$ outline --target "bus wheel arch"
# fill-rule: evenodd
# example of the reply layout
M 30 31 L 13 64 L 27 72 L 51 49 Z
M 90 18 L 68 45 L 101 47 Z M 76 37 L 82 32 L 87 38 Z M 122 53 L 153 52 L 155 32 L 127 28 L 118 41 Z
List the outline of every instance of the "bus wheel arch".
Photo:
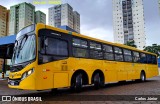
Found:
M 71 83 L 70 81 L 71 85 L 71 89 L 77 90 L 75 88 L 75 83 L 78 76 L 79 78 L 79 75 L 82 79 L 82 85 L 86 85 L 89 84 L 89 79 L 87 74 L 84 70 L 80 69 L 76 70 L 73 74 L 71 78 Z
M 91 82 L 93 85 L 94 83 L 94 86 L 97 90 L 99 87 L 103 87 L 105 84 L 105 79 L 103 71 L 102 71 L 99 69 L 98 69 L 94 71 L 92 75 Z M 98 81 L 99 80 L 101 82 L 99 83 L 100 82 L 95 82 L 95 80 Z M 99 76 L 100 80 L 99 78 L 98 80 L 94 78 L 98 78 Z M 95 84 L 96 84 L 97 85 L 95 85 Z
M 146 74 L 144 70 L 141 70 L 140 76 L 140 80 L 141 82 L 145 82 L 146 80 Z

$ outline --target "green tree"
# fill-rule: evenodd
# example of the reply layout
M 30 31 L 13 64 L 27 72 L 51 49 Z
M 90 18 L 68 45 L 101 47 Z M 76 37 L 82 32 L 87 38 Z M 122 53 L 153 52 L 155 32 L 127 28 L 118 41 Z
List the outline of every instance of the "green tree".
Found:
M 154 44 L 151 45 L 153 46 L 146 46 L 144 49 L 144 51 L 146 51 L 157 54 L 158 57 L 160 57 L 160 45 Z
M 136 44 L 135 46 L 135 41 L 133 40 L 131 41 L 127 41 L 127 43 L 125 45 L 137 48 Z

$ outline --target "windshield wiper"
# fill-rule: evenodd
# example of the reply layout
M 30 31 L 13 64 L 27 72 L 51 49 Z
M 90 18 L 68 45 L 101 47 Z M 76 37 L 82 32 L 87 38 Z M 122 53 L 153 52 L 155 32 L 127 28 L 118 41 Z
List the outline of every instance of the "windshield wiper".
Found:
M 20 51 L 24 48 L 23 47 L 25 44 L 28 38 L 28 35 L 25 35 L 21 41 L 21 42 L 18 48 L 17 59 L 19 56 Z M 24 44 L 23 42 L 23 46 L 22 43 L 25 38 Z
M 20 49 L 21 50 L 22 50 L 28 38 L 28 35 L 25 35 L 21 42 Z M 22 43 L 25 38 L 24 44 L 23 42 L 23 46 Z

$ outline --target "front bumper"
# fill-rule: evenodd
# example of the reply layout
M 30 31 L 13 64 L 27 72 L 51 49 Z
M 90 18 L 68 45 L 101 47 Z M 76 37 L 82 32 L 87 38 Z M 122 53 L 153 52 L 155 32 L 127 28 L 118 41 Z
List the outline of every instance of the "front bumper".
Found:
M 35 85 L 35 79 L 34 74 L 31 75 L 22 80 L 20 79 L 22 78 L 11 79 L 10 77 L 8 80 L 8 87 L 11 88 L 19 89 L 30 90 L 36 90 Z
M 13 86 L 19 86 L 19 85 L 21 81 L 21 79 L 17 79 L 11 80 L 13 79 L 8 79 L 8 85 Z

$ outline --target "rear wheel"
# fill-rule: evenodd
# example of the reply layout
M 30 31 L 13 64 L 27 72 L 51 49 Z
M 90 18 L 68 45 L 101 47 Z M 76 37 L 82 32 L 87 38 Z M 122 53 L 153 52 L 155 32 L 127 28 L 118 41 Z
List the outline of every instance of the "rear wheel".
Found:
M 105 83 L 104 85 L 104 77 L 103 79 L 102 75 L 99 74 L 101 73 L 96 73 L 93 77 L 93 82 L 95 90 L 96 89 L 100 89 L 98 88 L 104 87 Z
M 101 79 L 100 78 L 99 73 L 96 73 L 94 76 L 93 80 L 94 86 L 95 89 L 99 89 L 100 87 L 100 83 Z
M 72 83 L 71 88 L 71 90 L 75 90 L 77 92 L 81 92 L 82 88 L 83 82 L 82 74 L 79 74 L 75 75 L 75 76 Z
M 141 72 L 140 76 L 140 80 L 141 82 L 145 82 L 146 80 L 146 76 L 144 72 Z

